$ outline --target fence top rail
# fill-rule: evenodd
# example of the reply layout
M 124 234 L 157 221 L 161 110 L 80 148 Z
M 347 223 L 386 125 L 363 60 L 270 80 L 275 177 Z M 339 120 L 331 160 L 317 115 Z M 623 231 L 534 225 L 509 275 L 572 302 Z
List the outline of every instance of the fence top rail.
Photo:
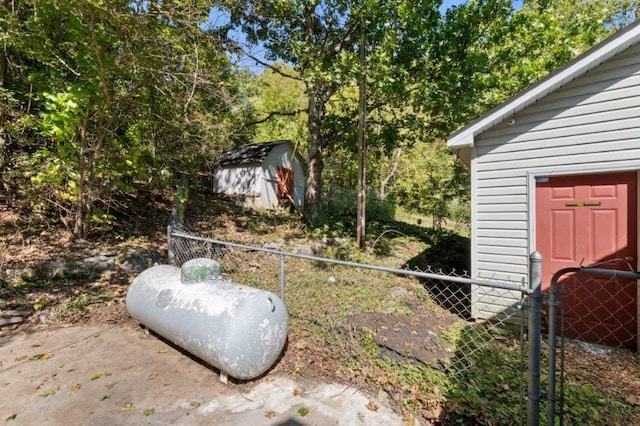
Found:
M 551 281 L 552 285 L 556 285 L 562 276 L 571 273 L 583 273 L 596 276 L 618 278 L 637 279 L 636 280 L 640 279 L 640 272 L 629 270 L 622 270 L 598 268 L 582 267 L 568 267 L 559 270 L 554 274 Z
M 206 237 L 202 237 L 178 230 L 175 230 L 171 236 L 184 238 L 243 249 L 249 251 L 257 251 L 275 255 L 292 257 L 321 262 L 391 273 L 401 275 L 414 276 L 427 279 L 444 280 L 460 284 L 465 284 L 485 286 L 506 290 L 510 290 L 530 294 L 530 290 L 527 285 L 504 282 L 494 282 L 434 273 L 424 272 L 416 270 L 394 268 L 327 258 L 297 253 L 286 252 L 278 250 L 230 242 Z

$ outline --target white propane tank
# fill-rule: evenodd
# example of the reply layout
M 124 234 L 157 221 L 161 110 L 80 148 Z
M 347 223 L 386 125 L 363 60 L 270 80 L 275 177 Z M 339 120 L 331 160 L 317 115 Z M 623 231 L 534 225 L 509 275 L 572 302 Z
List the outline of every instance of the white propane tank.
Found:
M 288 315 L 284 304 L 276 294 L 220 279 L 218 262 L 210 259 L 194 259 L 187 262 L 180 268 L 168 265 L 157 265 L 144 271 L 135 278 L 127 293 L 126 306 L 131 316 L 146 327 L 220 370 L 222 378 L 226 375 L 243 380 L 255 378 L 267 371 L 276 361 L 284 348 L 288 332 Z

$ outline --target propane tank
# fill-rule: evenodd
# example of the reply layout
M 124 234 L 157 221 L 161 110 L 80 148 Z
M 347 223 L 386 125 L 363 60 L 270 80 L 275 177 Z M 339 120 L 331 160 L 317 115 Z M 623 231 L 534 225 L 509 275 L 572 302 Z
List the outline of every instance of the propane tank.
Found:
M 226 375 L 243 380 L 255 378 L 267 371 L 277 360 L 285 345 L 288 331 L 288 317 L 285 305 L 275 294 L 221 279 L 219 263 L 211 259 L 194 259 L 187 262 L 180 268 L 168 265 L 156 265 L 144 271 L 135 278 L 128 291 L 126 298 L 126 305 L 130 315 L 140 323 L 201 359 L 220 370 L 222 380 L 226 382 Z

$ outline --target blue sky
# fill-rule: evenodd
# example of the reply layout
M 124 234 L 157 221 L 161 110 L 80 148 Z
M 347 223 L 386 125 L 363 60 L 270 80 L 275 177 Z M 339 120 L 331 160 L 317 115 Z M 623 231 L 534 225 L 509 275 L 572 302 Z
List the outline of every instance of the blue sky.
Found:
M 466 0 L 444 0 L 440 8 L 441 13 L 447 10 L 450 6 L 463 4 L 464 2 L 465 4 Z

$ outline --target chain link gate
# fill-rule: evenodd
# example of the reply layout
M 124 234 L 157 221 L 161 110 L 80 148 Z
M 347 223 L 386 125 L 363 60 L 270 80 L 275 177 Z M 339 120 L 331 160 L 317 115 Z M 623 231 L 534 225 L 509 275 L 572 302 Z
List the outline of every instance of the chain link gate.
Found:
M 571 267 L 559 270 L 552 277 L 547 301 L 548 308 L 549 360 L 548 373 L 547 416 L 549 425 L 564 424 L 565 416 L 565 390 L 566 370 L 565 348 L 567 339 L 607 346 L 638 350 L 637 314 L 638 304 L 637 295 L 640 272 L 636 271 L 582 267 Z

